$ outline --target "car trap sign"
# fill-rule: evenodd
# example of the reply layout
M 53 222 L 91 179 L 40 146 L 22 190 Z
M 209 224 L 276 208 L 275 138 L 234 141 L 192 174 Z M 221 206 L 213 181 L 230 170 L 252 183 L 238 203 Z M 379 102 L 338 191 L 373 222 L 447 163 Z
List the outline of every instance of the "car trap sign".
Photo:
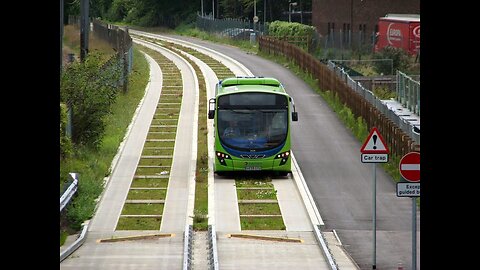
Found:
M 360 150 L 361 154 L 361 159 L 362 163 L 384 163 L 388 162 L 388 155 L 389 151 L 387 146 L 384 140 L 375 127 L 374 127 L 365 141 Z

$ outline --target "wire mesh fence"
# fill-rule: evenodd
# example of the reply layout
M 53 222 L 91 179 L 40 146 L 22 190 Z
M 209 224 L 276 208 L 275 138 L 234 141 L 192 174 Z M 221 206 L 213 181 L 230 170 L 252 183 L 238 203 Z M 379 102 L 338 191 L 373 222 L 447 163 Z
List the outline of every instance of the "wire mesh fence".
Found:
M 112 59 L 108 61 L 112 66 L 121 66 L 120 86 L 121 84 L 125 93 L 128 89 L 128 74 L 131 73 L 133 56 L 132 39 L 129 34 L 128 28 L 123 29 L 117 26 L 105 23 L 95 19 L 92 22 L 93 29 L 93 33 L 98 37 L 106 41 L 115 49 L 116 53 Z M 107 66 L 104 67 L 108 68 Z
M 196 27 L 206 32 L 219 34 L 218 35 L 236 39 L 249 40 L 251 35 L 251 34 L 260 35 L 268 35 L 268 23 L 263 24 L 263 23 L 259 21 L 256 23 L 253 21 L 241 19 L 218 19 L 211 16 L 203 16 L 198 13 L 196 23 Z

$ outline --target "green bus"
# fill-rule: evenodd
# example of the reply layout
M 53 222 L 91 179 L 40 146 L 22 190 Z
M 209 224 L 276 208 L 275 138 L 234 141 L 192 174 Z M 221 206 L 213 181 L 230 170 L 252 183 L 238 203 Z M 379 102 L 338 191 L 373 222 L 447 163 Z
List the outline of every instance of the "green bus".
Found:
M 298 121 L 298 117 L 293 100 L 286 92 L 282 84 L 276 78 L 258 77 L 234 77 L 221 80 L 216 86 L 215 97 L 209 100 L 208 119 L 214 119 L 215 159 L 214 172 L 220 175 L 225 172 L 244 171 L 271 171 L 284 176 L 291 172 L 291 144 L 290 140 L 291 128 L 290 121 Z

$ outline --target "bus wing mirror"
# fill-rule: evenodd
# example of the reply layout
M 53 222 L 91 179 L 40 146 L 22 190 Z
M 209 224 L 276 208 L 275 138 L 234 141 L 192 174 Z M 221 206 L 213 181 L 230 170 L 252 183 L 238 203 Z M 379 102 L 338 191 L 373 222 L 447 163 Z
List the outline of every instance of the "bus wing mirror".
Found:
M 292 104 L 293 108 L 292 117 L 292 121 L 298 121 L 298 114 L 295 109 L 295 104 L 293 98 L 290 97 L 290 100 Z
M 293 113 L 292 111 L 292 121 L 298 121 L 298 114 L 295 110 Z
M 215 98 L 211 98 L 209 101 L 209 108 L 208 115 L 208 119 L 214 119 L 215 111 Z

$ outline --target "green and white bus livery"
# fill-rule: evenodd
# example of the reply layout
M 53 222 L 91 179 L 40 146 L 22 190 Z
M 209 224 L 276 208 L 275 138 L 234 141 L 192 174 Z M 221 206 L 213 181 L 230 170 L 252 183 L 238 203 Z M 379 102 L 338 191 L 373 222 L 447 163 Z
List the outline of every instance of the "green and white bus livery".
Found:
M 286 92 L 282 84 L 276 78 L 252 77 L 236 77 L 223 79 L 216 86 L 215 98 L 209 99 L 209 106 L 208 119 L 214 119 L 215 153 L 215 161 L 214 170 L 218 175 L 224 172 L 243 171 L 272 171 L 286 176 L 291 170 L 291 144 L 290 140 L 291 130 L 291 121 L 297 121 L 298 117 L 293 100 Z

